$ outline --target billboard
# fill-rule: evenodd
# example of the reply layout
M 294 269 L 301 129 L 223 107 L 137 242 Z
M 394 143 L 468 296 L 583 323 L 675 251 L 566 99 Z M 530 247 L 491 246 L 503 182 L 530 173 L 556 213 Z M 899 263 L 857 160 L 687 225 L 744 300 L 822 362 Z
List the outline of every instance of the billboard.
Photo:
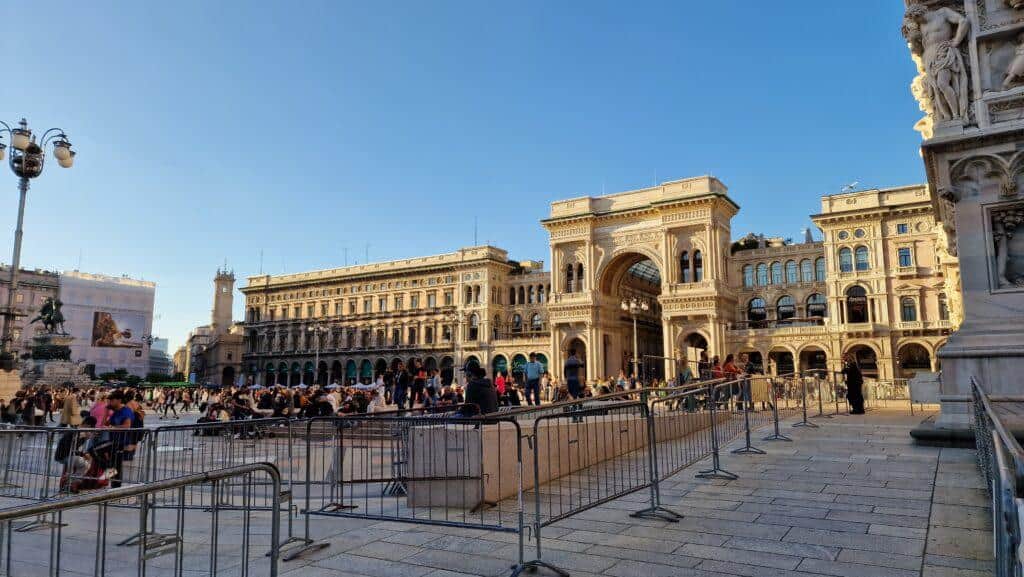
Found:
M 145 319 L 143 314 L 138 312 L 117 312 L 95 311 L 93 316 L 92 335 L 90 343 L 92 347 L 109 348 L 126 348 L 143 349 L 142 339 L 145 328 Z

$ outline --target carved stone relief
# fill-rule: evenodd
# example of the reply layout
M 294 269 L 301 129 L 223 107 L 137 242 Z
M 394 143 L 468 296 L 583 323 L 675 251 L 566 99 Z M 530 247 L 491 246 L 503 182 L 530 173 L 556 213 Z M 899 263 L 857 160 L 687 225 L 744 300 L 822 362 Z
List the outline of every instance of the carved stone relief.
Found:
M 1024 202 L 1007 207 L 992 210 L 992 228 L 995 253 L 996 277 L 998 288 L 1024 287 L 1024 229 L 1020 235 L 1016 234 L 1024 220 Z
M 912 91 L 929 117 L 936 122 L 957 121 L 965 125 L 971 123 L 968 71 L 964 52 L 967 47 L 964 41 L 968 34 L 970 23 L 962 14 L 946 6 L 929 6 L 919 3 L 914 3 L 907 7 L 903 21 L 902 32 L 918 65 L 919 73 L 912 86 Z

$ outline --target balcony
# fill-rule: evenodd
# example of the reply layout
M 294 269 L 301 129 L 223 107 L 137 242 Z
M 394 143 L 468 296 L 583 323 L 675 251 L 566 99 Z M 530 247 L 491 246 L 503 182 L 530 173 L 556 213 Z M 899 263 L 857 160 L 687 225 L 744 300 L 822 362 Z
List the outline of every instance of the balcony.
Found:
M 744 335 L 751 336 L 762 335 L 767 333 L 788 335 L 823 334 L 827 331 L 825 324 L 826 319 L 817 317 L 809 318 L 794 318 L 782 320 L 747 321 L 730 324 L 729 330 L 733 336 L 740 336 Z

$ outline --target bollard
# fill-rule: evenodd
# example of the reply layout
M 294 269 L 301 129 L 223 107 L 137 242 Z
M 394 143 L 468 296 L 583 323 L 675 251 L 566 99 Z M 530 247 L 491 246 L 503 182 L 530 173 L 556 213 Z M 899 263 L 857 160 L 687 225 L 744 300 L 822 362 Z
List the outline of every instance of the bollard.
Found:
M 793 440 L 781 434 L 780 429 L 780 420 L 778 410 L 778 398 L 775 387 L 773 382 L 769 378 L 768 382 L 772 393 L 772 403 L 773 419 L 774 433 L 763 438 L 764 441 L 782 441 L 791 442 Z
M 815 424 L 808 421 L 807 406 L 807 383 L 806 378 L 801 378 L 802 385 L 801 389 L 802 395 L 802 421 L 799 422 L 792 425 L 794 427 L 799 427 L 818 428 L 818 425 Z
M 714 398 L 714 385 L 708 383 L 708 402 L 707 400 L 711 422 L 710 426 L 711 430 L 712 444 L 712 468 L 707 470 L 700 471 L 695 477 L 705 479 L 716 479 L 735 480 L 740 477 L 730 472 L 721 469 L 720 462 L 720 449 L 717 437 L 717 432 L 716 413 L 715 406 L 717 402 Z
M 732 451 L 733 454 L 765 454 L 765 451 L 752 446 L 751 441 L 750 412 L 752 403 L 751 384 L 749 376 L 740 382 L 740 395 L 742 406 L 743 404 L 745 446 Z

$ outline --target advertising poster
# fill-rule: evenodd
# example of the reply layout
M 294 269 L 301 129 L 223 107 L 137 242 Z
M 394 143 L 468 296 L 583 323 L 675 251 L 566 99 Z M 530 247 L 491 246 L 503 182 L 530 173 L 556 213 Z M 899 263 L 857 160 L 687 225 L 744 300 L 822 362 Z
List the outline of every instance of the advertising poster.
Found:
M 145 322 L 144 317 L 141 313 L 133 312 L 117 312 L 95 311 L 93 319 L 91 346 L 102 348 L 126 348 L 143 349 L 142 338 L 144 334 Z

